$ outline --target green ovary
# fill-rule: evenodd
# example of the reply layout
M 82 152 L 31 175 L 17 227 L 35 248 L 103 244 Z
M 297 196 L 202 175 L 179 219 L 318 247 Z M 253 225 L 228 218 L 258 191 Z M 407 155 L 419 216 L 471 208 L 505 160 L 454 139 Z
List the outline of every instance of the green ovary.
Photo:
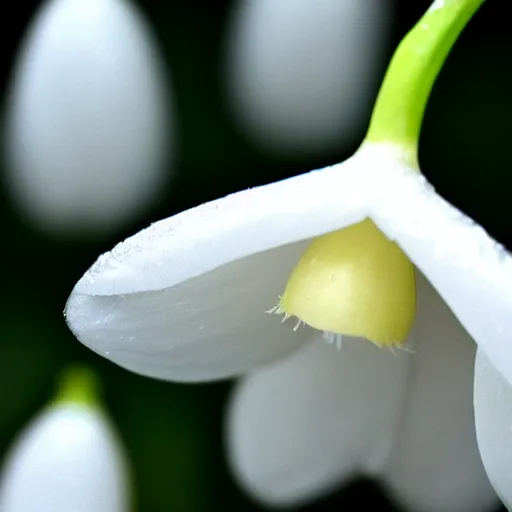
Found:
M 407 338 L 414 321 L 416 306 L 416 294 L 414 266 L 396 243 L 387 239 L 371 220 L 367 219 L 359 223 L 338 231 L 324 235 L 314 240 L 302 257 L 290 276 L 285 291 L 280 300 L 279 309 L 286 314 L 295 316 L 311 327 L 332 333 L 365 338 L 379 346 L 402 346 Z

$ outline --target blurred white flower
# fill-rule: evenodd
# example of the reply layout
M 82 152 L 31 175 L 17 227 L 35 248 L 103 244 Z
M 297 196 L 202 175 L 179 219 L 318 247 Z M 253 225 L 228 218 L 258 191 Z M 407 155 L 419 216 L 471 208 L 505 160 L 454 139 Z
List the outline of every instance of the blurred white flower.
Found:
M 72 373 L 65 384 L 57 401 L 37 416 L 21 434 L 7 455 L 0 482 L 0 511 L 5 512 L 129 512 L 129 492 L 126 463 L 116 437 L 102 411 L 87 395 L 89 391 L 82 387 L 87 385 L 80 370 L 78 374 Z
M 108 232 L 128 221 L 155 198 L 165 181 L 170 148 L 169 89 L 163 77 L 162 65 L 147 25 L 128 0 L 48 0 L 29 29 L 17 62 L 8 100 L 7 123 L 7 184 L 17 206 L 39 226 L 52 231 L 83 229 Z
M 365 143 L 353 157 L 341 164 L 217 200 L 156 223 L 102 255 L 76 285 L 66 307 L 67 323 L 81 342 L 125 368 L 144 375 L 176 381 L 204 381 L 254 372 L 241 383 L 230 412 L 229 445 L 234 471 L 254 496 L 268 503 L 286 505 L 309 500 L 353 476 L 364 473 L 378 476 L 397 498 L 417 512 L 480 512 L 492 509 L 497 499 L 485 475 L 476 442 L 472 392 L 474 352 L 473 339 L 505 379 L 504 388 L 512 383 L 512 347 L 509 342 L 512 325 L 512 257 L 479 226 L 439 196 L 400 149 L 389 144 Z M 322 345 L 323 332 L 303 325 L 295 329 L 276 315 L 264 313 L 275 304 L 301 254 L 314 238 L 360 223 L 368 217 L 391 240 L 395 240 L 416 267 L 418 286 L 416 318 L 408 342 L 416 354 L 383 350 L 348 336 L 339 353 Z M 501 451 L 488 439 L 493 430 L 480 429 L 479 442 L 491 476 L 497 473 L 492 468 L 511 465 L 500 453 L 508 453 L 512 438 L 501 434 Z M 349 296 L 372 296 L 374 288 L 371 283 L 363 290 L 349 286 Z M 368 321 L 377 312 L 371 308 L 360 312 Z M 499 485 L 505 499 L 512 500 L 509 489 Z M 482 401 L 476 401 L 477 415 L 484 414 Z M 483 402 L 494 404 L 496 396 L 490 393 Z M 487 386 L 482 377 L 475 386 Z
M 235 7 L 227 39 L 227 79 L 229 100 L 233 103 L 233 110 L 242 127 L 259 142 L 270 147 L 298 151 L 319 151 L 341 145 L 364 127 L 376 92 L 378 65 L 385 44 L 390 6 L 388 0 L 239 0 Z

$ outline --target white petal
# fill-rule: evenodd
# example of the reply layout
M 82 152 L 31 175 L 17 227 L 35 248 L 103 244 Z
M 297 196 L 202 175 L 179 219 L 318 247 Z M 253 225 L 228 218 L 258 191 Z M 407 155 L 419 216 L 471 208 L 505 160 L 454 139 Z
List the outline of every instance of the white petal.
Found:
M 299 150 L 331 147 L 353 134 L 354 128 L 363 128 L 375 92 L 372 87 L 383 42 L 389 3 L 385 0 L 348 0 L 326 1 L 295 0 L 241 0 L 234 13 L 228 45 L 228 82 L 235 111 L 241 121 L 256 138 L 269 145 Z
M 339 352 L 320 338 L 286 359 L 245 378 L 238 386 L 229 411 L 227 436 L 231 464 L 238 479 L 255 498 L 267 504 L 280 505 L 296 505 L 321 495 L 362 471 L 388 448 L 398 416 L 409 355 L 404 352 L 396 353 L 376 347 L 365 340 L 345 338 Z
M 49 0 L 34 21 L 18 60 L 9 100 L 8 125 L 8 184 L 21 209 L 42 227 L 54 230 L 82 228 L 109 230 L 128 220 L 152 199 L 161 187 L 164 180 L 164 157 L 170 138 L 164 97 L 169 92 L 164 89 L 161 65 L 145 23 L 127 0 Z
M 512 387 L 502 375 L 496 369 L 489 360 L 482 349 L 478 349 L 475 366 L 474 402 L 478 443 L 483 462 L 489 477 L 495 489 L 509 510 L 512 510 Z
M 7 512 L 127 512 L 129 508 L 126 469 L 114 436 L 100 414 L 93 409 L 72 405 L 60 405 L 46 410 L 23 432 L 7 458 L 0 485 L 0 510 Z
M 113 251 L 102 256 L 77 284 L 67 304 L 66 313 L 68 324 L 81 342 L 124 367 L 142 374 L 173 380 L 191 380 L 212 379 L 233 375 L 280 356 L 299 346 L 308 330 L 294 332 L 291 325 L 280 325 L 279 317 L 264 313 L 275 305 L 289 275 L 305 246 L 298 242 L 364 219 L 368 201 L 367 189 L 359 183 L 364 180 L 364 170 L 355 159 L 343 165 L 233 195 L 201 206 L 155 224 L 115 247 Z
M 495 366 L 504 374 L 508 381 L 512 383 L 512 345 L 510 341 L 512 326 L 512 258 L 505 249 L 488 235 L 481 227 L 437 195 L 433 189 L 419 174 L 395 165 L 385 165 L 375 171 L 374 184 L 381 180 L 381 196 L 373 205 L 372 218 L 388 237 L 397 241 L 405 252 L 435 287 L 473 339 L 484 349 Z
M 489 483 L 482 465 L 476 441 L 472 397 L 472 389 L 475 345 L 436 292 L 423 278 L 418 276 L 418 316 L 411 335 L 415 342 L 416 354 L 411 356 L 411 369 L 401 422 L 396 432 L 396 441 L 389 464 L 384 468 L 383 477 L 388 486 L 400 501 L 414 512 L 481 512 L 495 509 L 498 499 Z
M 120 365 L 135 372 L 158 378 L 183 381 L 212 380 L 238 373 L 282 356 L 299 347 L 310 335 L 310 329 L 305 329 L 295 332 L 290 321 L 282 324 L 281 317 L 265 313 L 277 303 L 279 293 L 285 288 L 287 275 L 305 248 L 301 243 L 268 251 L 230 264 L 201 276 L 163 290 L 111 296 L 73 294 L 67 305 L 67 320 L 78 338 L 96 351 Z

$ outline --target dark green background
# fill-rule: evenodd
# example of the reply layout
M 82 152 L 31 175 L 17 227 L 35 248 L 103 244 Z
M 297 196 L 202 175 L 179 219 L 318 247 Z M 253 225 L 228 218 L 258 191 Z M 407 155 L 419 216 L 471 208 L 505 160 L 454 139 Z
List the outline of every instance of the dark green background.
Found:
M 231 2 L 223 0 L 140 0 L 140 6 L 150 22 L 163 49 L 174 85 L 176 131 L 178 136 L 176 175 L 166 196 L 143 217 L 110 238 L 57 237 L 43 234 L 18 214 L 0 186 L 0 232 L 2 236 L 0 330 L 0 457 L 4 454 L 15 434 L 52 395 L 56 374 L 70 362 L 82 361 L 94 366 L 103 380 L 105 400 L 132 462 L 136 487 L 136 509 L 143 512 L 233 510 L 260 510 L 237 489 L 226 468 L 221 441 L 223 413 L 231 383 L 188 386 L 162 383 L 133 375 L 96 356 L 80 345 L 67 329 L 61 312 L 73 285 L 99 254 L 150 222 L 233 191 L 293 175 L 347 158 L 364 136 L 364 126 L 354 131 L 352 143 L 331 151 L 306 157 L 288 153 L 271 154 L 253 144 L 238 130 L 227 109 L 222 77 L 223 34 Z M 511 20 L 508 0 L 488 0 L 459 40 L 437 82 L 428 108 L 421 140 L 420 156 L 423 171 L 442 195 L 477 220 L 500 241 L 512 249 L 510 165 L 512 103 Z M 3 93 L 11 71 L 15 53 L 27 23 L 41 2 L 27 1 L 2 7 L 3 56 L 0 79 Z M 307 510 L 392 510 L 375 486 L 363 481 L 330 497 Z M 387 50 L 388 59 L 395 45 L 429 5 L 428 0 L 396 0 L 392 39 Z M 380 64 L 383 74 L 387 59 Z

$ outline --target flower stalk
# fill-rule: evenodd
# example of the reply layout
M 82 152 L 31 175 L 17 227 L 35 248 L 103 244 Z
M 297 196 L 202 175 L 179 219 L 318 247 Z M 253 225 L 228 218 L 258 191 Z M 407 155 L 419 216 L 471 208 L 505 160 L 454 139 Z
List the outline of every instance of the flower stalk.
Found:
M 387 71 L 376 101 L 369 129 L 366 138 L 367 142 L 392 142 L 406 150 L 411 161 L 416 164 L 419 136 L 425 109 L 434 83 L 450 51 L 466 25 L 485 0 L 435 0 L 423 16 L 414 27 L 404 38 L 395 52 Z
M 76 365 L 66 370 L 61 376 L 57 393 L 53 402 L 54 406 L 69 404 L 79 405 L 92 409 L 100 407 L 99 390 L 99 385 L 97 378 L 93 372 L 84 366 Z

